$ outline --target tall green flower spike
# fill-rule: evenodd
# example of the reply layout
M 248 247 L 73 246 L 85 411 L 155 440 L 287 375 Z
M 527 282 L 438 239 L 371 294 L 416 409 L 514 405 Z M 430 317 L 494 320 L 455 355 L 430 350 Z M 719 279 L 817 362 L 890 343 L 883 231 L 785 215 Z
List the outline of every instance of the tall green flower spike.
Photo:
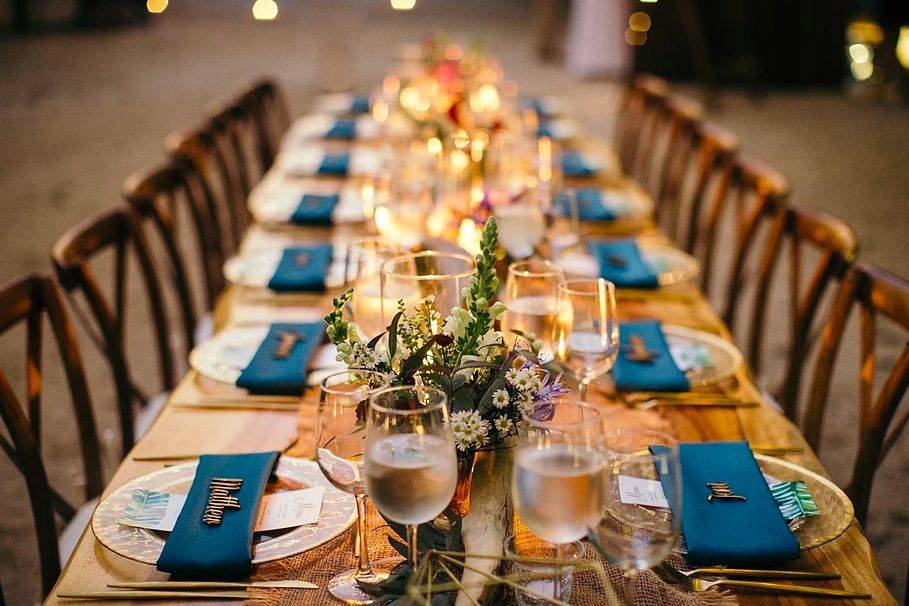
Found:
M 457 346 L 459 352 L 473 352 L 479 344 L 480 340 L 487 332 L 493 328 L 493 319 L 489 311 L 490 302 L 494 299 L 498 289 L 498 280 L 494 267 L 498 245 L 497 224 L 495 218 L 490 217 L 485 224 L 480 241 L 480 252 L 476 258 L 476 276 L 471 282 L 464 295 L 466 306 L 471 318 L 464 335 L 460 337 Z

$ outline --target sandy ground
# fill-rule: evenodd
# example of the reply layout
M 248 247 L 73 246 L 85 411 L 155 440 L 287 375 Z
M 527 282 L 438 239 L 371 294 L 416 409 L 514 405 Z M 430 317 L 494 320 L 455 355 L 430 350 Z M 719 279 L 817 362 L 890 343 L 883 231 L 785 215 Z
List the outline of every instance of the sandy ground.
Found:
M 325 89 L 368 88 L 382 76 L 398 42 L 414 40 L 434 30 L 480 33 L 504 62 L 508 74 L 530 93 L 556 92 L 567 97 L 595 134 L 608 135 L 619 91 L 615 84 L 576 81 L 560 67 L 539 64 L 532 55 L 532 27 L 521 3 L 419 1 L 420 8 L 408 14 L 392 13 L 385 2 L 323 1 L 283 3 L 276 23 L 254 23 L 248 13 L 249 2 L 175 2 L 148 28 L 87 34 L 59 32 L 0 42 L 0 251 L 0 283 L 28 271 L 48 269 L 47 254 L 56 238 L 75 222 L 118 202 L 119 184 L 128 173 L 161 159 L 162 141 L 168 133 L 199 120 L 207 103 L 229 93 L 241 81 L 262 73 L 275 74 L 289 90 L 295 113 L 304 112 L 314 94 Z M 854 101 L 832 92 L 774 92 L 758 102 L 736 92 L 724 92 L 722 108 L 712 116 L 737 134 L 748 152 L 775 165 L 792 179 L 796 201 L 835 213 L 854 226 L 863 244 L 862 257 L 903 275 L 909 274 L 905 262 L 909 255 L 909 111 L 904 107 Z M 909 474 L 909 440 L 903 439 L 880 470 L 868 531 L 893 592 L 902 596 L 909 546 L 909 514 L 905 479 Z M 26 604 L 37 598 L 37 568 L 30 515 L 21 481 L 6 459 L 0 460 L 0 501 L 5 505 L 0 527 L 0 579 L 10 604 Z M 51 476 L 66 494 L 79 498 L 79 477 L 71 419 L 60 373 L 48 367 L 44 425 L 44 451 Z M 857 368 L 854 347 L 844 352 L 821 456 L 837 482 L 847 482 L 856 427 Z M 110 383 L 98 357 L 86 344 L 85 353 L 101 428 L 113 427 L 114 409 Z M 4 373 L 21 382 L 24 369 L 16 363 L 24 335 L 19 331 L 0 339 Z M 780 293 L 774 293 L 769 363 L 782 354 Z M 906 339 L 886 330 L 881 337 L 883 367 L 892 360 Z M 154 371 L 142 365 L 143 335 L 133 337 L 128 348 L 137 355 L 136 373 L 147 379 Z M 116 432 L 105 428 L 108 474 L 115 463 Z

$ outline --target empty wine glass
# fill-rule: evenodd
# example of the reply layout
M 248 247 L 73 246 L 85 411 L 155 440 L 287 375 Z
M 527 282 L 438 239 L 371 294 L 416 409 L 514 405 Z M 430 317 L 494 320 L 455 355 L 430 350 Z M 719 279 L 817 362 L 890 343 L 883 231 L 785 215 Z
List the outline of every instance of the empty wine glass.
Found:
M 340 573 L 329 581 L 328 588 L 332 595 L 349 604 L 370 604 L 375 599 L 359 589 L 357 582 L 377 583 L 386 578 L 387 574 L 374 572 L 370 564 L 367 543 L 365 508 L 366 488 L 363 471 L 363 460 L 365 440 L 365 419 L 369 396 L 389 383 L 384 373 L 362 370 L 346 370 L 327 375 L 321 383 L 316 432 L 316 459 L 322 472 L 334 486 L 355 496 L 357 508 L 357 534 L 359 547 L 357 568 Z
M 353 297 L 349 307 L 352 321 L 368 336 L 372 336 L 383 331 L 387 325 L 384 321 L 380 303 L 380 270 L 382 263 L 404 252 L 401 248 L 381 237 L 369 236 L 355 239 L 348 244 L 345 259 L 345 287 L 354 289 Z
M 604 482 L 605 506 L 603 518 L 590 529 L 590 538 L 603 557 L 625 572 L 625 591 L 627 603 L 632 605 L 634 590 L 634 572 L 655 566 L 667 557 L 677 542 L 681 529 L 681 517 L 672 513 L 681 511 L 682 493 L 678 445 L 672 437 L 661 432 L 637 427 L 611 427 L 604 432 L 601 443 L 605 466 Z
M 366 435 L 365 472 L 367 492 L 385 518 L 407 526 L 408 562 L 415 569 L 417 561 L 417 525 L 432 520 L 446 509 L 454 493 L 457 480 L 457 465 L 454 441 L 448 421 L 447 397 L 442 391 L 431 387 L 399 386 L 382 389 L 370 396 Z
M 532 334 L 543 343 L 543 352 L 551 356 L 552 334 L 557 308 L 558 285 L 564 280 L 562 269 L 554 263 L 539 259 L 531 259 L 527 261 L 512 263 L 509 267 L 502 299 L 508 308 L 502 317 L 502 330 L 509 345 L 513 344 L 517 335 L 510 331 L 518 330 L 525 334 Z
M 553 346 L 556 358 L 578 381 L 581 399 L 586 401 L 587 389 L 589 383 L 612 368 L 618 355 L 619 346 L 618 323 L 616 317 L 615 288 L 612 283 L 601 279 L 571 280 L 560 284 L 558 292 L 557 313 L 553 328 Z
M 603 430 L 603 417 L 598 409 L 581 401 L 568 398 L 558 398 L 552 402 L 539 405 L 529 414 L 524 414 L 515 455 L 512 489 L 517 514 L 532 534 L 557 546 L 557 552 L 561 554 L 561 547 L 587 535 L 589 527 L 596 525 L 603 516 L 603 451 L 599 443 Z M 557 575 L 553 596 L 560 599 L 561 587 Z
M 463 301 L 462 292 L 476 271 L 474 259 L 466 255 L 429 250 L 397 256 L 387 261 L 382 265 L 380 278 L 382 317 L 386 327 L 398 310 L 398 300 L 403 301 L 405 306 L 411 310 L 425 297 L 433 295 L 435 307 L 443 317 L 447 316 L 453 307 L 461 305 Z

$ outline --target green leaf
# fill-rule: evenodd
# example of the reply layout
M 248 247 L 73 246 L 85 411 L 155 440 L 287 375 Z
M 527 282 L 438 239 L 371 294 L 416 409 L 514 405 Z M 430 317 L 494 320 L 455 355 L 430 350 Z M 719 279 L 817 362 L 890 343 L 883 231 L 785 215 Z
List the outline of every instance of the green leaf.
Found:
M 373 338 L 367 343 L 367 347 L 371 349 L 375 347 L 382 337 L 386 334 L 384 330 L 383 332 Z
M 397 341 L 398 325 L 400 320 L 403 315 L 403 311 L 399 311 L 393 318 L 388 328 L 389 340 L 389 361 L 394 360 L 397 346 Z
M 422 365 L 425 357 L 429 350 L 433 346 L 433 341 L 428 341 L 402 363 L 398 376 L 399 380 L 406 381 L 410 380 L 416 372 Z

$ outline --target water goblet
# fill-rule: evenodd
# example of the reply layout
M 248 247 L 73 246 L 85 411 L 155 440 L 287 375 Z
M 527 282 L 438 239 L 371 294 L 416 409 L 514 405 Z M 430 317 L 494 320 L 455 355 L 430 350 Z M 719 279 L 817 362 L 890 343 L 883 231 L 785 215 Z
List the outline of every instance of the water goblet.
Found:
M 511 331 L 518 330 L 525 334 L 532 334 L 543 343 L 543 352 L 550 356 L 552 349 L 552 330 L 556 318 L 558 286 L 565 279 L 561 267 L 549 261 L 537 259 L 513 263 L 509 267 L 502 299 L 508 308 L 502 317 L 502 330 L 509 345 L 513 344 L 517 335 Z
M 417 567 L 417 528 L 419 524 L 429 522 L 445 510 L 454 494 L 457 480 L 457 464 L 455 446 L 448 420 L 447 397 L 441 390 L 425 386 L 398 386 L 381 389 L 370 397 L 367 421 L 365 459 L 364 467 L 367 492 L 384 517 L 407 527 L 408 562 L 413 569 Z
M 363 471 L 363 459 L 365 439 L 365 415 L 369 395 L 388 384 L 387 377 L 382 373 L 364 370 L 345 370 L 328 375 L 321 381 L 316 430 L 316 457 L 319 467 L 332 484 L 341 490 L 355 496 L 357 508 L 357 542 L 359 546 L 357 568 L 338 574 L 329 581 L 328 588 L 332 595 L 349 604 L 371 604 L 375 599 L 359 589 L 357 582 L 377 583 L 387 577 L 387 573 L 375 572 L 370 563 L 367 544 L 365 502 L 366 488 Z

